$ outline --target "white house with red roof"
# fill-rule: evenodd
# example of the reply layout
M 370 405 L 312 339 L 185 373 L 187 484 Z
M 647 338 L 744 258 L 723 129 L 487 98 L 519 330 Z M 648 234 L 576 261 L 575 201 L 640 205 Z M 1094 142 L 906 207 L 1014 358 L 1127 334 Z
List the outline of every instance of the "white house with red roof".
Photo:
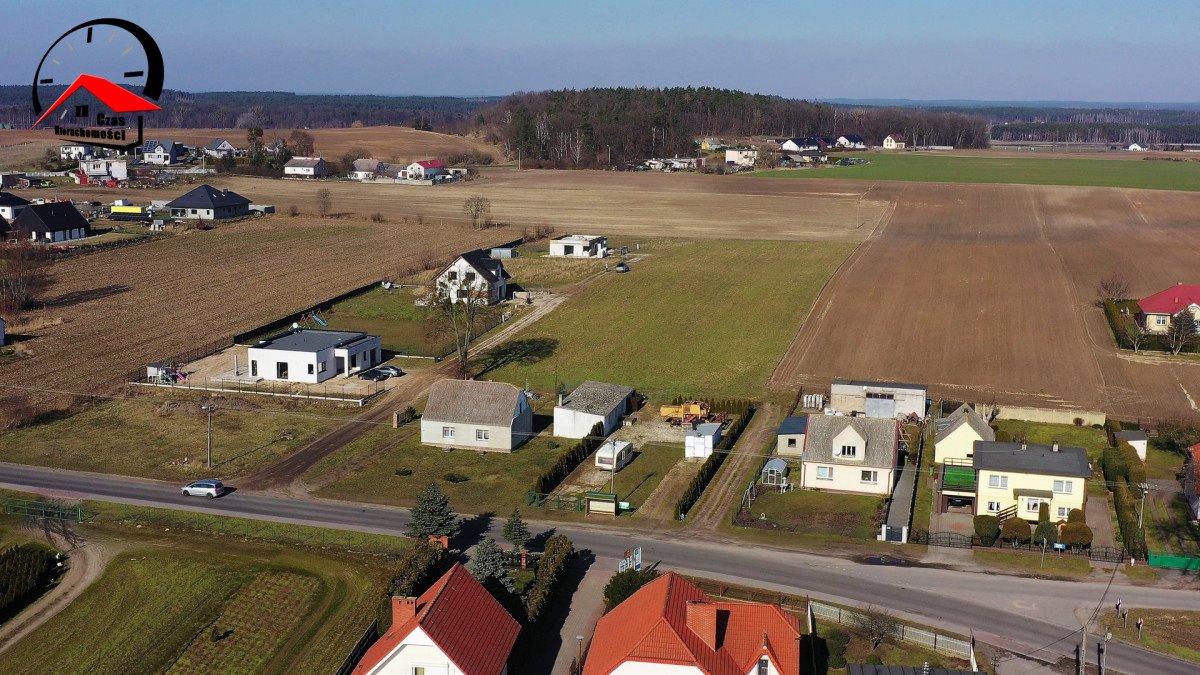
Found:
M 412 163 L 407 168 L 407 177 L 411 180 L 430 180 L 437 176 L 446 175 L 448 172 L 445 164 L 439 160 L 425 160 Z
M 800 672 L 800 619 L 768 603 L 713 602 L 700 589 L 673 572 L 668 572 L 642 588 L 603 617 L 598 624 L 584 666 L 584 675 L 679 675 L 690 674 L 721 675 L 791 675 Z
M 1155 333 L 1166 333 L 1171 325 L 1171 318 L 1183 311 L 1188 311 L 1200 322 L 1200 285 L 1186 285 L 1181 283 L 1146 297 L 1138 301 L 1140 312 L 1139 318 L 1148 332 Z
M 509 655 L 522 627 L 460 563 L 456 565 L 418 598 L 392 598 L 393 621 L 386 633 L 366 652 L 353 671 L 354 675 L 507 675 Z

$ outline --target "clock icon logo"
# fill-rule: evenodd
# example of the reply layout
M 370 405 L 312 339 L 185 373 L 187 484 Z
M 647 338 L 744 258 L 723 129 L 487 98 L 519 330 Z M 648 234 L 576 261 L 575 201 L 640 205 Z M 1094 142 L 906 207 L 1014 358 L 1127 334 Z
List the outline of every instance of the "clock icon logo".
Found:
M 51 44 L 39 63 L 33 79 L 32 100 L 34 113 L 40 115 L 31 128 L 36 128 L 56 113 L 55 135 L 73 140 L 84 140 L 95 146 L 117 149 L 132 149 L 142 142 L 143 119 L 140 113 L 162 109 L 154 102 L 161 96 L 164 76 L 162 54 L 156 42 L 143 28 L 125 19 L 105 18 L 85 22 L 70 29 Z M 89 100 L 99 102 L 94 111 L 89 104 L 65 106 L 66 102 L 81 90 L 90 95 Z M 47 107 L 44 102 L 48 98 L 47 87 L 64 86 L 68 88 Z M 136 124 L 136 136 L 129 134 Z M 140 95 L 131 88 L 141 88 Z

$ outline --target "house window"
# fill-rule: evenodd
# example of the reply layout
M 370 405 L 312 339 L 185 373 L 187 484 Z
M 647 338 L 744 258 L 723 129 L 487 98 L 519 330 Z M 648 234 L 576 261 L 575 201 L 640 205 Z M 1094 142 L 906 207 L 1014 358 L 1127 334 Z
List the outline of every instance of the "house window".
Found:
M 251 376 L 258 376 L 258 364 L 257 360 L 251 360 L 250 365 L 250 372 Z
M 449 281 L 457 281 L 457 272 L 452 270 L 447 273 L 447 277 Z
M 1042 500 L 1037 498 L 1028 498 L 1026 504 L 1026 510 L 1029 512 L 1037 512 L 1039 511 Z
M 817 469 L 816 478 L 820 480 L 832 480 L 832 467 L 824 466 L 818 466 Z
M 469 284 L 474 282 L 476 278 L 476 274 L 473 272 L 467 272 L 465 275 L 465 281 Z
M 277 379 L 282 380 L 288 380 L 288 362 L 277 362 Z
M 853 445 L 842 445 L 839 456 L 844 457 L 856 457 L 857 453 L 857 447 Z
M 865 470 L 861 472 L 861 482 L 867 484 L 876 484 L 878 481 L 878 472 L 871 470 Z
M 356 354 L 350 354 L 350 368 L 354 368 L 357 367 L 358 355 Z
M 324 373 L 327 369 L 327 365 L 325 361 L 322 361 L 317 364 L 317 373 Z
M 1000 502 L 996 501 L 987 501 L 987 511 L 994 513 L 1000 511 Z
M 414 666 L 412 669 L 412 675 L 426 675 L 426 668 L 422 666 Z
M 1067 480 L 1053 480 L 1053 492 L 1063 494 L 1071 494 L 1073 491 L 1073 481 Z
M 485 429 L 476 429 L 476 441 L 484 441 L 489 440 L 490 436 L 490 431 Z
M 760 659 L 758 663 L 757 675 L 769 675 L 769 667 L 770 663 L 768 659 Z
M 989 488 L 1006 489 L 1008 483 L 1006 475 L 989 475 Z
M 314 374 L 315 370 L 315 365 L 310 363 L 311 364 L 307 364 L 307 373 L 310 375 Z
M 1168 322 L 1167 316 L 1157 315 L 1155 318 L 1156 325 L 1161 326 L 1166 326 Z
M 797 446 L 797 440 L 794 438 L 788 438 L 787 441 L 787 447 L 790 448 L 796 448 Z
M 455 427 L 445 426 L 442 429 L 442 437 L 445 438 L 451 438 L 451 439 L 455 437 Z
M 1057 517 L 1060 519 L 1067 519 L 1070 511 L 1070 507 L 1061 506 L 1057 508 Z

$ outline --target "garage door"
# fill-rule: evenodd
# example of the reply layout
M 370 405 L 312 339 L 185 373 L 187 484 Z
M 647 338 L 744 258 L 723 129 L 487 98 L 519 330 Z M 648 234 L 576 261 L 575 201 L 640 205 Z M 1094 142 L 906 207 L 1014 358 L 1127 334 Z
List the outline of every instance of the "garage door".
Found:
M 873 394 L 867 393 L 865 410 L 868 417 L 879 418 L 894 418 L 896 409 L 894 397 L 887 394 Z

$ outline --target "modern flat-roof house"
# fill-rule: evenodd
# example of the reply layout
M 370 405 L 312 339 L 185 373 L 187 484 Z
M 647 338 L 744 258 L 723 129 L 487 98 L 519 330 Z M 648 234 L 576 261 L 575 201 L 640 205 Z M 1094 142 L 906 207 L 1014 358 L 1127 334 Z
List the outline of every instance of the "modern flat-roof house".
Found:
M 799 618 L 772 604 L 748 602 L 713 601 L 701 590 L 673 571 L 669 571 L 641 588 L 598 621 L 582 675 L 702 675 L 791 675 L 801 673 L 801 634 Z
M 907 417 L 915 414 L 920 420 L 925 418 L 927 399 L 927 388 L 923 385 L 854 380 L 834 380 L 831 386 L 831 407 L 837 411 L 847 413 L 856 412 L 870 417 L 885 418 Z
M 882 146 L 885 149 L 893 150 L 898 149 L 904 149 L 906 146 L 906 140 L 904 134 L 890 134 L 883 139 Z
M 234 192 L 227 190 L 223 191 L 206 184 L 196 188 L 166 204 L 171 216 L 175 218 L 214 220 L 249 215 L 250 200 Z
M 808 416 L 791 416 L 784 419 L 777 430 L 777 437 L 776 454 L 795 456 L 801 456 L 804 450 L 808 421 Z
M 456 447 L 487 451 L 511 452 L 531 437 L 533 414 L 524 391 L 508 383 L 467 380 L 441 380 L 431 387 L 426 408 L 421 418 L 421 440 L 423 444 L 441 447 Z
M 472 300 L 490 305 L 508 298 L 507 282 L 511 277 L 504 269 L 501 261 L 491 258 L 489 252 L 481 249 L 477 249 L 462 254 L 441 271 L 435 278 L 438 293 L 447 293 L 454 302 L 465 302 Z
M 53 202 L 37 205 L 25 206 L 9 226 L 10 235 L 5 238 L 15 238 L 44 243 L 64 242 L 83 238 L 90 235 L 90 227 L 87 221 L 72 202 Z
M 838 137 L 836 144 L 839 147 L 853 149 L 866 149 L 866 141 L 860 134 L 847 134 Z
M 0 216 L 11 222 L 14 220 L 20 211 L 31 203 L 27 200 L 10 192 L 0 192 Z
M 411 163 L 407 168 L 407 178 L 413 180 L 430 180 L 437 176 L 446 175 L 447 171 L 445 164 L 439 160 L 424 160 Z
M 353 671 L 353 675 L 507 675 L 510 654 L 522 627 L 461 563 L 455 563 L 453 567 L 419 597 L 392 597 L 392 625 L 364 654 Z
M 759 155 L 758 149 L 753 147 L 736 147 L 734 148 L 727 148 L 725 152 L 725 161 L 726 165 L 741 167 L 753 167 Z
M 705 423 L 697 425 L 694 429 L 690 429 L 685 432 L 685 459 L 699 459 L 704 460 L 711 456 L 715 448 L 720 442 L 723 436 L 724 425 L 719 423 Z
M 147 164 L 160 165 L 170 165 L 178 162 L 179 156 L 184 151 L 181 145 L 172 141 L 164 141 L 160 142 L 151 140 L 146 142 L 143 146 L 143 162 Z
M 891 493 L 898 460 L 899 439 L 896 420 L 892 419 L 822 415 L 811 415 L 808 420 L 800 483 L 802 487 L 824 489 L 843 492 L 885 495 Z
M 581 439 L 588 435 L 597 423 L 601 423 L 603 427 L 602 435 L 607 436 L 617 429 L 623 417 L 633 411 L 635 403 L 635 390 L 631 387 L 586 380 L 558 403 L 553 412 L 553 435 L 564 438 Z
M 602 258 L 608 254 L 608 241 L 606 236 L 571 234 L 553 239 L 549 243 L 549 257 Z
M 368 158 L 361 158 L 353 161 L 351 170 L 348 177 L 355 180 L 370 180 L 384 173 L 384 163 L 380 160 Z
M 938 463 L 960 462 L 964 465 L 971 465 L 975 441 L 995 441 L 995 432 L 988 424 L 986 420 L 964 403 L 948 416 L 936 421 L 935 448 L 934 461 Z
M 262 341 L 247 350 L 250 376 L 271 380 L 317 384 L 339 375 L 349 376 L 357 372 L 370 369 L 382 361 L 381 338 L 360 332 L 295 328 Z
M 1128 431 L 1120 431 L 1114 433 L 1114 437 L 1118 440 L 1123 440 L 1129 443 L 1134 449 L 1140 459 L 1145 463 L 1146 459 L 1148 440 L 1148 436 L 1147 432 L 1139 430 L 1130 430 Z
M 218 158 L 231 157 L 235 155 L 237 151 L 235 147 L 228 141 L 222 138 L 218 138 L 206 145 L 203 150 L 205 154 L 211 157 Z
M 328 166 L 324 159 L 320 157 L 293 157 L 284 166 L 284 173 L 285 177 L 305 178 L 321 178 L 328 176 Z
M 1037 521 L 1041 502 L 1049 503 L 1051 520 L 1065 520 L 1072 509 L 1083 509 L 1086 498 L 1086 482 L 1093 475 L 1084 448 L 1020 443 L 976 441 L 972 459 L 975 472 L 974 506 L 976 515 L 995 515 L 1006 512 L 1029 521 Z
M 1200 285 L 1191 285 L 1179 284 L 1146 297 L 1138 301 L 1140 311 L 1138 319 L 1149 333 L 1165 333 L 1169 330 L 1172 318 L 1183 311 L 1188 311 L 1200 322 Z

